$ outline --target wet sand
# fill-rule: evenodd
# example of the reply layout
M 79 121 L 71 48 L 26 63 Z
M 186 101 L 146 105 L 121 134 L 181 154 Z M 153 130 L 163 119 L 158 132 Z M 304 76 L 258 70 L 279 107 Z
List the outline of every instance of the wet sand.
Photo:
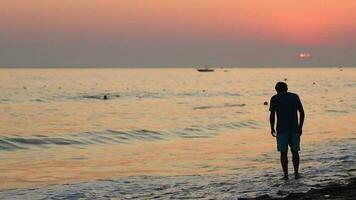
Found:
M 264 195 L 259 197 L 253 198 L 239 198 L 239 200 L 268 200 L 272 199 L 295 200 L 322 200 L 326 199 L 337 200 L 352 200 L 356 199 L 356 177 L 354 177 L 349 179 L 342 183 L 338 182 L 331 183 L 326 186 L 320 188 L 317 184 L 315 188 L 311 188 L 308 192 L 304 193 L 291 193 L 288 195 L 284 197 L 280 198 L 273 198 L 268 195 Z

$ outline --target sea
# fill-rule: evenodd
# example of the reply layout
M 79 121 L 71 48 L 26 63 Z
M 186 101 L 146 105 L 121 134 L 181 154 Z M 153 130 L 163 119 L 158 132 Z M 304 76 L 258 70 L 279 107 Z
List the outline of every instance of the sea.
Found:
M 199 72 L 193 68 L 50 68 L 0 69 L 0 199 L 237 199 L 243 197 L 255 197 L 267 194 L 278 198 L 293 192 L 302 192 L 337 181 L 344 181 L 356 175 L 356 68 L 325 67 L 321 68 L 216 68 L 214 72 Z M 302 101 L 306 115 L 301 143 L 300 164 L 301 179 L 294 181 L 291 157 L 289 152 L 289 171 L 291 180 L 283 181 L 275 139 L 270 134 L 269 117 L 269 100 L 276 93 L 274 87 L 277 81 L 287 82 L 290 92 L 297 93 Z

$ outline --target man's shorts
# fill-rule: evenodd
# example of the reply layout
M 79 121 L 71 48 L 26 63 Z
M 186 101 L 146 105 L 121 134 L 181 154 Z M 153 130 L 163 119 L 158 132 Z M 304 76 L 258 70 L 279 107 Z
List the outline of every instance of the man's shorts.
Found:
M 288 151 L 288 145 L 289 145 L 292 151 L 299 151 L 300 149 L 300 134 L 298 133 L 286 133 L 284 134 L 277 134 L 277 150 L 280 152 L 284 152 Z

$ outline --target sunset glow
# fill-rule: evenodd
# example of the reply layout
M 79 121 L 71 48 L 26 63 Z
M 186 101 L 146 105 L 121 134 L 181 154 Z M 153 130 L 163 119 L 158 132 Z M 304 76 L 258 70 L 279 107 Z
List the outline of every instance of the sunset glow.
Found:
M 13 49 L 27 61 L 35 49 L 27 47 L 34 45 L 54 59 L 53 63 L 70 61 L 76 64 L 74 56 L 78 54 L 79 49 L 88 48 L 94 49 L 83 56 L 96 60 L 115 60 L 116 55 L 110 55 L 114 51 L 126 56 L 123 64 L 132 62 L 133 58 L 140 57 L 150 57 L 141 62 L 147 62 L 154 58 L 155 63 L 176 63 L 173 58 L 177 55 L 183 55 L 180 60 L 187 59 L 194 52 L 202 52 L 202 57 L 210 58 L 217 53 L 212 51 L 218 47 L 223 50 L 220 60 L 227 60 L 226 55 L 231 55 L 228 59 L 230 63 L 234 63 L 232 55 L 238 53 L 242 58 L 263 56 L 264 52 L 255 52 L 253 56 L 246 49 L 259 46 L 261 51 L 273 48 L 277 45 L 285 47 L 304 46 L 315 48 L 332 47 L 348 48 L 356 46 L 356 24 L 354 20 L 356 16 L 356 1 L 343 0 L 339 1 L 333 0 L 329 1 L 319 0 L 309 1 L 305 0 L 295 1 L 273 0 L 269 1 L 249 0 L 233 1 L 227 0 L 108 0 L 101 2 L 94 0 L 49 0 L 45 1 L 33 0 L 2 0 L 0 8 L 0 27 L 1 37 L 3 41 L 2 48 Z M 165 56 L 168 62 L 157 61 L 159 55 L 166 54 L 168 49 L 175 52 Z M 8 56 L 4 55 L 5 60 L 9 60 Z M 19 54 L 19 50 L 26 52 Z M 245 63 L 251 63 L 247 59 Z M 279 53 L 277 48 L 274 52 Z

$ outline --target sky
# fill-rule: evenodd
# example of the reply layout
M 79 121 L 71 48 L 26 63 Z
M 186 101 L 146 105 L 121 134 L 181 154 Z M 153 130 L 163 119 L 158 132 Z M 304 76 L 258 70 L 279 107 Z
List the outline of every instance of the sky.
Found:
M 6 67 L 27 66 L 122 66 L 127 67 L 150 66 L 193 66 L 206 65 L 230 67 L 269 66 L 356 66 L 356 0 L 198 0 L 0 0 L 0 66 Z

